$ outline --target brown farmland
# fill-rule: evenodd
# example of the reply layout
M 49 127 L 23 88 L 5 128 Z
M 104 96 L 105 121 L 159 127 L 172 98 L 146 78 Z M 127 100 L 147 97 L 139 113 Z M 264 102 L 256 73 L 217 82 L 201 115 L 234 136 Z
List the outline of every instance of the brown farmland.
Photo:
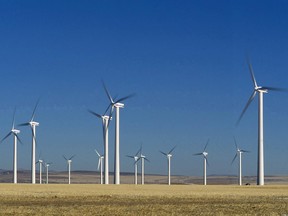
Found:
M 40 185 L 20 184 L 16 185 L 10 184 L 0 184 L 0 215 L 284 215 L 288 214 L 288 185 L 266 186 L 259 187 L 255 186 L 212 185 L 205 186 L 199 185 L 131 185 L 127 184 L 119 185 L 79 184 L 44 184 Z

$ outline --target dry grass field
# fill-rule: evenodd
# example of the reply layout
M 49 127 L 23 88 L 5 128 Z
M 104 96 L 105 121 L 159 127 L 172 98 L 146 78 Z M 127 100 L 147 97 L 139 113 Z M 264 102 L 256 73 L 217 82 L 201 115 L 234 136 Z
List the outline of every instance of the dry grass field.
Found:
M 174 185 L 170 186 L 166 185 L 107 185 L 85 184 L 58 184 L 40 185 L 20 184 L 16 185 L 10 184 L 0 184 L 0 215 L 284 215 L 288 215 L 288 185 L 262 186 L 264 187 L 251 186 L 211 185 L 206 186 L 198 185 Z

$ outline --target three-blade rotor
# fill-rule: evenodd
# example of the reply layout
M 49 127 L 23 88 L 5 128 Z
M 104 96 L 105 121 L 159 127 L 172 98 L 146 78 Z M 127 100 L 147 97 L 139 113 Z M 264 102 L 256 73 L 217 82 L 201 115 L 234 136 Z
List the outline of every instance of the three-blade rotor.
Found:
M 269 90 L 273 91 L 277 91 L 284 92 L 288 91 L 287 89 L 283 88 L 274 87 L 264 86 L 258 86 L 254 73 L 252 65 L 249 60 L 250 59 L 247 59 L 247 63 L 248 63 L 249 70 L 254 87 L 254 89 L 244 108 L 239 117 L 236 123 L 236 126 L 238 126 L 246 111 L 255 97 L 257 93 L 261 92 L 268 93 Z
M 109 117 L 109 119 L 107 127 L 108 129 L 110 122 L 111 118 L 113 114 L 114 108 L 117 104 L 126 100 L 130 98 L 135 96 L 135 94 L 131 94 L 127 96 L 123 97 L 119 99 L 116 99 L 116 97 L 113 99 L 106 86 L 104 82 L 102 81 L 103 86 L 110 103 L 105 111 L 105 115 L 107 113 L 110 108 Z

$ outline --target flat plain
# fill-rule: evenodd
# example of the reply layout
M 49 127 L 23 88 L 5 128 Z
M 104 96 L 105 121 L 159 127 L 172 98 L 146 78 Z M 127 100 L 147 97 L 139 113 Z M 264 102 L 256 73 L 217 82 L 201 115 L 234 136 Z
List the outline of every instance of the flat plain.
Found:
M 225 185 L 170 185 L 134 185 L 130 184 L 114 185 L 84 184 L 44 184 L 40 185 L 22 184 L 17 185 L 4 183 L 0 185 L 0 215 L 284 215 L 288 215 L 288 185 L 247 186 Z

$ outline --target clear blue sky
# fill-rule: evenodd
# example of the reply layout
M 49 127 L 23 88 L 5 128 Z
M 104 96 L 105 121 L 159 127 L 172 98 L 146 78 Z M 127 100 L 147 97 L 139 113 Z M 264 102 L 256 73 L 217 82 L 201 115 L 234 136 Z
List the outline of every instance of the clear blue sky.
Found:
M 253 89 L 252 83 L 246 62 L 246 54 L 251 58 L 257 80 L 260 85 L 288 87 L 288 41 L 288 1 L 160 1 L 155 0 L 125 1 L 55 1 L 25 1 L 1 0 L 0 5 L 0 69 L 1 73 L 0 86 L 0 134 L 3 138 L 10 129 L 14 107 L 17 106 L 16 123 L 29 121 L 36 100 L 41 97 L 35 120 L 39 121 L 40 125 L 37 129 L 37 155 L 53 163 L 52 169 L 65 171 L 66 165 L 62 155 L 76 155 L 72 165 L 72 170 L 96 170 L 98 159 L 92 149 L 96 148 L 103 153 L 101 122 L 87 112 L 88 108 L 100 113 L 104 112 L 109 102 L 101 84 L 101 78 L 105 81 L 112 95 L 126 96 L 131 93 L 137 93 L 136 97 L 127 100 L 120 114 L 120 137 L 121 171 L 133 171 L 133 162 L 124 156 L 135 153 L 143 142 L 143 152 L 151 161 L 146 167 L 146 172 L 165 174 L 167 169 L 166 159 L 158 151 L 168 151 L 177 144 L 172 161 L 172 174 L 189 175 L 202 175 L 202 158 L 191 155 L 203 150 L 206 141 L 210 137 L 208 174 L 237 174 L 237 166 L 231 164 L 235 151 L 233 136 L 237 139 L 239 146 L 252 152 L 243 157 L 243 175 L 256 175 L 257 145 L 257 99 L 251 104 L 239 126 L 234 126 Z M 271 92 L 264 97 L 265 161 L 265 173 L 287 175 L 288 152 L 287 145 L 288 93 Z M 27 128 L 19 128 L 24 145 L 19 145 L 19 168 L 30 169 L 31 141 L 31 131 Z M 0 169 L 12 169 L 12 137 L 0 145 Z M 110 170 L 113 171 L 114 120 L 110 128 Z

